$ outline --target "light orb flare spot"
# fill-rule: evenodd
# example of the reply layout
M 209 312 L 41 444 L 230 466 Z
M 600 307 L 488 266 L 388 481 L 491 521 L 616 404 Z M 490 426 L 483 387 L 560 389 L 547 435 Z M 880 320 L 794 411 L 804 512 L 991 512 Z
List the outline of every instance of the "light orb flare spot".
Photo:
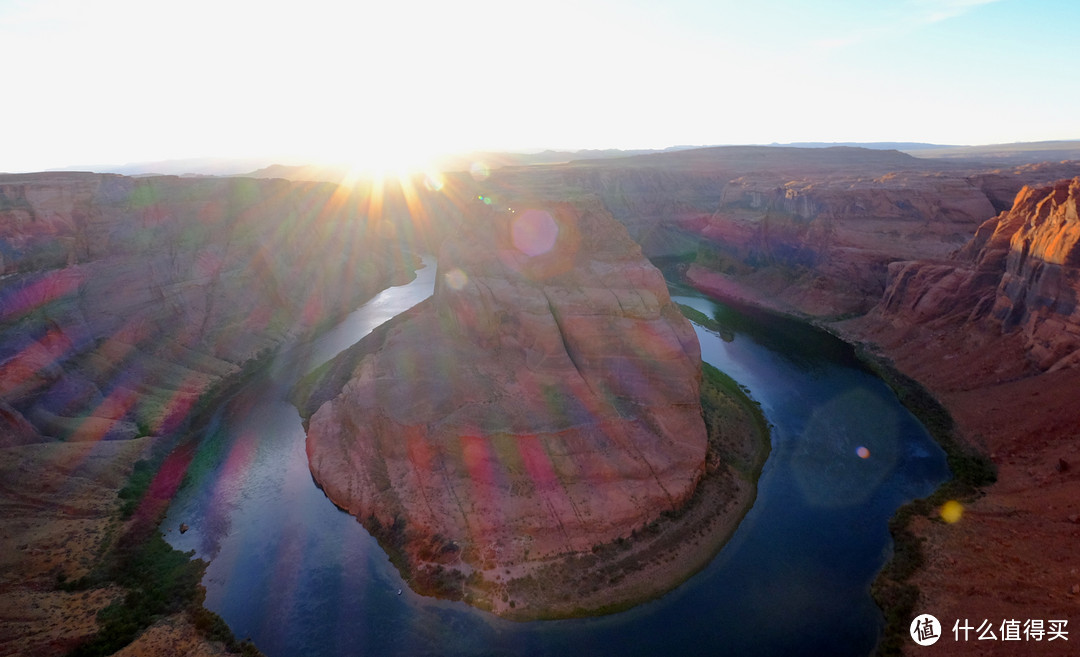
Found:
M 485 163 L 481 161 L 471 163 L 469 171 L 475 181 L 479 182 L 487 179 L 490 175 L 490 167 Z
M 959 521 L 963 514 L 963 505 L 955 500 L 949 500 L 943 504 L 940 510 L 940 515 L 943 520 L 949 524 L 953 524 Z
M 468 280 L 467 274 L 458 268 L 453 268 L 444 275 L 444 280 L 449 287 L 455 290 L 460 290 L 464 287 Z
M 559 230 L 558 225 L 548 212 L 541 210 L 528 210 L 514 216 L 511 228 L 511 238 L 514 245 L 518 250 L 530 256 L 537 256 L 548 252 L 553 248 L 558 237 Z
M 429 173 L 425 174 L 423 182 L 425 187 L 428 191 L 437 192 L 441 191 L 444 186 L 444 181 L 440 173 Z
M 857 455 L 862 459 L 868 459 L 870 456 L 870 450 L 864 446 L 860 446 L 855 450 Z

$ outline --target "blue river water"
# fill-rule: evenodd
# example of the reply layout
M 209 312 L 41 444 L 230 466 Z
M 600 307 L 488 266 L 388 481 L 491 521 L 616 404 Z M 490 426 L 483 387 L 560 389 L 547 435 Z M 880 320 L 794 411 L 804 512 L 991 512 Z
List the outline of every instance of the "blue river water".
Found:
M 293 382 L 379 325 L 432 294 L 436 267 L 428 265 L 411 284 L 385 290 L 316 341 L 290 349 L 218 410 L 162 527 L 170 544 L 208 560 L 206 606 L 220 614 L 240 638 L 251 638 L 268 657 L 351 655 L 522 655 L 762 655 L 867 655 L 874 650 L 884 620 L 869 594 L 870 583 L 892 550 L 886 522 L 900 504 L 930 492 L 949 475 L 942 451 L 881 381 L 861 367 L 846 344 L 823 332 L 799 323 L 731 308 L 687 290 L 673 288 L 672 297 L 715 318 L 723 328 L 720 334 L 696 326 L 704 359 L 732 376 L 759 402 L 773 427 L 771 453 L 760 478 L 757 499 L 731 540 L 705 569 L 665 596 L 622 613 L 597 618 L 521 623 L 506 621 L 459 603 L 425 598 L 411 592 L 375 541 L 353 517 L 336 509 L 315 485 L 308 470 L 301 417 L 285 397 Z M 175 529 L 182 521 L 192 528 L 182 535 Z

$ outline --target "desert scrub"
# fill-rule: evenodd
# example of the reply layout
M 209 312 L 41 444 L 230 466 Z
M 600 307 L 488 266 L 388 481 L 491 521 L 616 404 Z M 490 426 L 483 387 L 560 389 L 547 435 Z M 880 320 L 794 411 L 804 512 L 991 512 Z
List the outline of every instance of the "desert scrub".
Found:
M 240 370 L 220 380 L 201 395 L 186 425 L 191 431 L 184 437 L 161 443 L 151 457 L 136 463 L 126 483 L 118 492 L 121 527 L 118 538 L 104 550 L 103 556 L 87 575 L 70 581 L 58 575 L 57 587 L 64 590 L 80 590 L 117 585 L 125 590 L 124 597 L 98 613 L 99 632 L 68 653 L 75 657 L 110 655 L 128 645 L 141 633 L 162 618 L 184 612 L 202 636 L 209 640 L 222 642 L 230 652 L 251 656 L 260 654 L 250 642 L 237 640 L 220 617 L 203 607 L 205 590 L 200 583 L 207 563 L 193 558 L 194 553 L 175 550 L 164 539 L 159 529 L 175 488 L 167 481 L 178 472 L 186 472 L 199 445 L 201 432 L 217 405 L 271 359 L 273 351 L 264 349 L 259 359 L 246 362 Z
M 123 502 L 121 506 L 121 518 L 128 521 L 133 515 L 137 507 L 150 485 L 156 469 L 148 459 L 141 459 L 135 463 L 133 470 L 126 485 L 118 492 L 118 496 Z
M 76 590 L 115 585 L 127 591 L 122 599 L 104 608 L 98 615 L 99 632 L 70 652 L 73 657 L 110 655 L 128 645 L 142 632 L 161 618 L 178 613 L 187 613 L 197 630 L 208 640 L 222 642 L 230 652 L 251 656 L 260 654 L 250 642 L 238 642 L 221 618 L 203 607 L 205 590 L 200 584 L 207 563 L 193 557 L 194 553 L 175 550 L 165 541 L 157 527 L 166 505 L 162 505 L 158 513 L 150 515 L 137 515 L 127 523 L 125 530 L 91 572 L 78 580 L 58 582 L 59 589 Z M 137 462 L 127 485 L 117 494 L 124 500 L 120 513 L 128 519 L 146 497 L 162 459 Z

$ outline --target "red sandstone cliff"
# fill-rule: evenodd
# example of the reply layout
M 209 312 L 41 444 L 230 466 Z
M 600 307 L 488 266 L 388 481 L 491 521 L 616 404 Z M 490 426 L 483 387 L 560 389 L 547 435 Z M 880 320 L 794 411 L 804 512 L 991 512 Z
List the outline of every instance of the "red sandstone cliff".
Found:
M 999 168 L 992 165 L 919 159 L 896 152 L 851 148 L 810 149 L 757 147 L 724 147 L 555 166 L 501 169 L 476 187 L 495 201 L 538 190 L 565 198 L 596 197 L 627 228 L 649 257 L 673 257 L 695 263 L 700 284 L 750 299 L 763 298 L 784 311 L 825 318 L 866 313 L 877 304 L 885 288 L 889 263 L 901 260 L 944 258 L 963 246 L 983 221 L 1010 206 L 1014 196 L 1025 185 L 1038 185 L 1080 174 L 1080 162 L 1066 162 Z
M 124 598 L 126 590 L 113 586 L 71 591 L 56 586 L 60 578 L 77 579 L 103 566 L 128 525 L 120 522 L 118 490 L 126 483 L 135 461 L 148 456 L 160 436 L 184 427 L 199 400 L 261 352 L 308 332 L 328 318 L 347 311 L 390 281 L 399 264 L 381 231 L 369 231 L 369 204 L 334 185 L 247 180 L 135 179 L 112 175 L 43 173 L 0 177 L 0 561 L 0 654 L 64 655 L 98 630 L 99 611 Z M 187 613 L 161 618 L 123 654 L 221 654 L 224 648 L 201 637 Z M 177 485 L 184 472 L 172 471 Z
M 619 224 L 598 205 L 561 203 L 486 214 L 443 244 L 436 295 L 427 307 L 376 339 L 339 392 L 310 417 L 307 446 L 312 474 L 334 502 L 357 516 L 393 549 L 398 548 L 415 585 L 429 591 L 468 580 L 468 588 L 529 575 L 534 565 L 561 557 L 591 553 L 591 548 L 623 537 L 688 501 L 705 469 L 706 437 L 699 399 L 700 357 L 696 335 L 668 296 L 665 281 Z M 540 608 L 515 613 L 544 613 Z
M 997 468 L 997 482 L 964 502 L 963 516 L 954 525 L 917 517 L 909 527 L 923 544 L 925 564 L 910 580 L 921 592 L 915 607 L 948 619 L 1069 618 L 1075 611 L 1080 582 L 1074 558 L 1076 540 L 1080 537 L 1080 406 L 1075 403 L 1080 385 L 1080 333 L 1076 310 L 1080 263 L 1077 255 L 1080 178 L 1020 190 L 1011 209 L 985 222 L 971 240 L 951 259 L 899 262 L 890 267 L 888 289 L 878 308 L 864 317 L 838 325 L 854 338 L 870 341 L 905 372 L 927 386 L 955 418 L 957 437 L 990 456 Z M 954 644 L 956 655 L 979 655 L 992 647 L 978 641 Z M 1015 654 L 1045 654 L 1044 645 L 1015 645 Z M 915 654 L 919 647 L 903 638 L 908 653 Z
M 1025 187 L 1017 196 L 1012 208 L 985 222 L 954 260 L 934 262 L 918 261 L 898 262 L 890 265 L 888 285 L 878 313 L 896 324 L 920 324 L 963 327 L 1001 334 L 1018 333 L 1033 367 L 1043 372 L 1080 364 L 1080 218 L 1080 177 L 1037 188 Z
M 0 181 L 0 346 L 0 445 L 34 442 L 51 438 L 85 440 L 165 433 L 179 426 L 202 393 L 253 357 L 346 310 L 387 284 L 397 264 L 378 234 L 368 234 L 361 205 L 333 185 L 235 179 L 127 178 L 123 176 L 67 173 L 5 176 Z

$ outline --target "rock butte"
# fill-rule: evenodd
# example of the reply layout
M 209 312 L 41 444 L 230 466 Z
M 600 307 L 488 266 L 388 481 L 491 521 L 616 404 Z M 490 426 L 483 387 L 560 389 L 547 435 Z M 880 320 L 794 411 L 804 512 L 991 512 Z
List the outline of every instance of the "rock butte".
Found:
M 307 447 L 312 474 L 332 501 L 357 516 L 379 536 L 402 551 L 415 586 L 438 575 L 452 583 L 476 573 L 491 578 L 511 568 L 518 576 L 530 565 L 580 553 L 627 536 L 688 501 L 705 470 L 706 438 L 699 397 L 700 353 L 695 332 L 670 299 L 663 276 L 642 256 L 639 248 L 599 204 L 556 203 L 534 209 L 557 227 L 557 237 L 543 253 L 523 253 L 518 226 L 527 213 L 491 212 L 465 225 L 440 250 L 438 285 L 431 303 L 370 345 L 339 394 L 322 405 L 309 419 Z

